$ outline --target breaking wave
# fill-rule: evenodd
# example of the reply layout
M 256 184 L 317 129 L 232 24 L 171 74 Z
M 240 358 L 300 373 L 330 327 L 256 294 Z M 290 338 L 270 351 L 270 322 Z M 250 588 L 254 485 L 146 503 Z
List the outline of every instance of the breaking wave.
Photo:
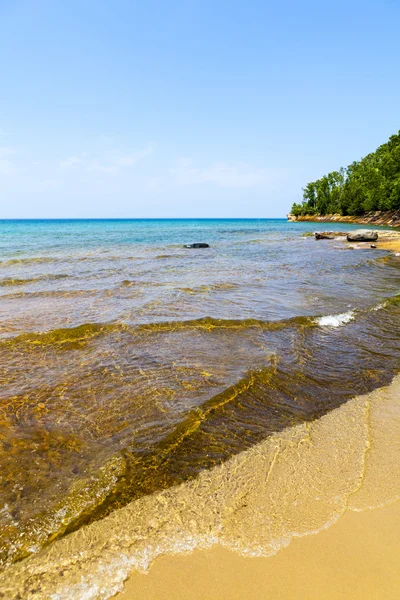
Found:
M 317 318 L 316 323 L 321 327 L 338 327 L 347 324 L 355 318 L 355 314 L 353 310 L 348 312 L 336 315 L 329 315 Z

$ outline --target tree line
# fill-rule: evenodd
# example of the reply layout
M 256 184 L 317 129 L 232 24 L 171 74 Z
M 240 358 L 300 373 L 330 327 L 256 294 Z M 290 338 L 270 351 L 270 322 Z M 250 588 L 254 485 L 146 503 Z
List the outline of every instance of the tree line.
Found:
M 324 215 L 328 214 L 359 215 L 369 211 L 386 211 L 400 209 L 400 131 L 395 135 L 391 136 L 387 142 L 381 146 L 374 152 L 338 171 L 334 171 L 313 182 L 308 183 L 303 190 L 303 200 L 301 204 L 294 203 L 291 212 L 294 216 L 307 215 Z

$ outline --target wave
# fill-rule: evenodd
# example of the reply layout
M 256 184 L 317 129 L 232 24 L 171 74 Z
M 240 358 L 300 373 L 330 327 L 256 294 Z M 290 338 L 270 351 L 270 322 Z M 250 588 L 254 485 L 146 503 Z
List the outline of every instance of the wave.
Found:
M 44 500 L 42 513 L 21 521 L 17 530 L 10 525 L 1 559 L 5 564 L 20 559 L 62 536 L 102 518 L 133 501 L 197 478 L 202 473 L 286 429 L 314 421 L 360 394 L 366 393 L 389 382 L 399 367 L 400 338 L 398 334 L 400 297 L 388 299 L 379 312 L 371 310 L 357 312 L 343 327 L 320 325 L 316 317 L 300 317 L 274 322 L 204 318 L 190 321 L 156 323 L 131 327 L 116 323 L 96 323 L 9 338 L 0 343 L 0 360 L 9 366 L 4 381 L 11 391 L 2 390 L 14 453 L 7 456 L 10 478 L 16 469 L 20 474 L 23 460 L 31 460 L 30 446 L 18 445 L 17 429 L 24 423 L 29 423 L 29 433 L 40 446 L 43 460 L 56 464 L 58 460 L 79 468 L 76 476 L 67 470 L 52 492 L 63 496 L 51 502 Z M 246 369 L 233 366 L 232 348 L 243 346 L 253 353 L 246 372 L 230 385 L 225 383 Z M 170 411 L 182 401 L 184 389 L 190 401 L 177 412 Z M 77 422 L 87 437 L 83 446 L 76 429 Z M 27 491 L 22 498 L 27 512 L 32 503 Z M 30 389 L 24 373 L 40 373 L 39 379 L 30 378 Z M 35 492 L 33 482 L 24 485 Z M 25 390 L 17 396 L 13 388 Z M 89 468 L 90 477 L 81 478 Z M 63 355 L 56 350 L 76 353 Z
M 40 278 L 22 279 L 6 278 L 0 280 L 0 286 L 3 287 L 15 286 L 24 285 L 31 283 L 36 282 L 40 280 Z
M 188 287 L 180 288 L 175 288 L 180 291 L 191 294 L 200 293 L 207 293 L 211 291 L 222 291 L 236 289 L 242 287 L 238 284 L 229 282 L 224 283 L 222 282 L 220 283 L 206 285 L 202 285 L 197 287 L 192 288 Z
M 146 287 L 163 287 L 169 284 L 165 283 L 162 283 L 154 281 L 132 280 L 124 279 L 119 285 L 119 287 L 128 287 L 137 286 L 141 288 Z
M 20 291 L 1 295 L 1 298 L 9 300 L 16 299 L 25 298 L 29 299 L 34 298 L 64 298 L 87 297 L 91 297 L 98 296 L 103 290 L 84 290 L 80 289 L 74 290 L 62 290 L 58 289 L 56 290 L 30 291 Z
M 88 340 L 95 336 L 118 331 L 145 332 L 172 332 L 182 330 L 188 330 L 203 329 L 207 330 L 222 329 L 248 329 L 255 328 L 275 330 L 280 330 L 292 326 L 313 326 L 314 322 L 312 318 L 306 317 L 297 317 L 276 321 L 264 321 L 256 319 L 218 319 L 211 317 L 204 317 L 192 320 L 156 322 L 140 324 L 136 326 L 131 326 L 121 323 L 91 323 L 83 324 L 73 328 L 62 328 L 39 333 L 21 334 L 0 342 L 0 346 L 4 344 L 10 345 L 24 343 L 48 345 L 61 344 L 75 340 L 83 341 Z
M 75 257 L 71 260 L 75 260 L 79 262 L 85 262 L 85 261 L 97 263 L 100 262 L 106 262 L 127 261 L 131 261 L 144 260 L 144 258 L 140 256 L 130 256 L 118 255 L 108 256 L 100 255 L 96 254 L 85 256 Z M 64 259 L 69 261 L 72 259 L 70 258 Z
M 57 262 L 58 258 L 48 257 L 30 257 L 28 258 L 18 258 L 10 259 L 7 261 L 2 261 L 3 266 L 4 265 L 15 265 L 22 264 L 20 265 L 29 264 L 41 264 L 46 263 Z
M 123 328 L 121 325 L 116 325 L 93 323 L 89 323 L 78 326 L 74 328 L 62 328 L 40 333 L 25 333 L 9 338 L 0 341 L 0 347 L 3 346 L 25 345 L 40 346 L 52 345 L 61 346 L 67 345 L 69 349 L 83 346 L 91 339 L 104 333 L 110 331 Z
M 43 281 L 56 281 L 61 279 L 65 279 L 71 276 L 67 274 L 49 274 L 47 275 L 43 275 L 39 277 L 31 278 L 8 278 L 0 279 L 0 287 L 5 287 L 25 285 L 32 283 L 35 283 Z
M 61 256 L 48 256 L 30 257 L 16 258 L 0 261 L 0 265 L 6 266 L 30 265 L 62 262 L 66 263 L 79 262 L 92 262 L 96 263 L 103 262 L 115 262 L 120 260 L 125 261 L 132 261 L 143 260 L 143 257 L 131 256 L 124 256 L 122 255 L 116 256 L 92 255 L 82 256 L 66 255 L 68 254 Z
M 350 312 L 343 313 L 336 315 L 329 315 L 317 318 L 316 323 L 321 327 L 338 327 L 347 324 L 355 318 L 355 311 L 348 311 Z
M 147 332 L 172 332 L 182 330 L 193 330 L 238 329 L 242 330 L 249 329 L 260 329 L 274 331 L 293 328 L 319 327 L 324 328 L 337 327 L 348 323 L 376 311 L 400 304 L 400 295 L 390 297 L 378 304 L 364 310 L 354 310 L 336 315 L 310 316 L 297 316 L 286 319 L 267 321 L 254 318 L 242 319 L 221 319 L 208 316 L 195 319 L 149 322 L 136 325 L 129 325 L 125 323 L 86 323 L 73 328 L 63 328 L 42 332 L 17 335 L 6 340 L 0 341 L 0 344 L 11 344 L 23 342 L 43 344 L 61 344 L 77 337 L 82 341 L 93 337 L 93 330 L 98 335 L 116 331 Z M 136 281 L 125 280 L 121 282 L 121 287 L 129 287 L 136 284 Z M 72 290 L 71 293 L 79 295 L 89 292 L 84 290 Z M 51 294 L 55 292 L 37 292 L 36 294 Z M 58 291 L 61 296 L 69 291 Z M 19 294 L 11 294 L 8 296 L 16 296 Z M 98 294 L 97 289 L 92 292 Z
M 253 318 L 245 319 L 220 319 L 207 316 L 196 319 L 170 321 L 142 324 L 137 326 L 137 330 L 144 331 L 171 331 L 197 329 L 204 329 L 208 330 L 219 329 L 248 329 L 255 328 L 275 330 L 280 330 L 292 326 L 313 326 L 313 319 L 309 317 L 296 317 L 274 321 L 265 321 Z

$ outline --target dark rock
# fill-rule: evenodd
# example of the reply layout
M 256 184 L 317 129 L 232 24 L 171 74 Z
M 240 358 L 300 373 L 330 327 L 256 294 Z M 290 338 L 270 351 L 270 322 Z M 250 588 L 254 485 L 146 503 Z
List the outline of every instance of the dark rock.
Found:
M 369 246 L 373 249 L 376 249 L 378 247 L 374 244 L 372 244 Z
M 326 234 L 324 233 L 315 232 L 315 238 L 316 240 L 327 239 L 334 239 L 334 237 Z
M 347 233 L 347 241 L 352 242 L 375 242 L 378 238 L 378 234 L 376 231 L 365 229 L 357 230 Z
M 193 244 L 187 244 L 183 247 L 190 248 L 209 248 L 210 246 L 206 243 L 195 243 Z

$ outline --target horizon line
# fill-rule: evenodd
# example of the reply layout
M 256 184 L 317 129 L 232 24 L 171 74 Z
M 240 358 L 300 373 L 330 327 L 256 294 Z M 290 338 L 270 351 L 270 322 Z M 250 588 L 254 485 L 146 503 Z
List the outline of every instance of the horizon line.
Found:
M 287 215 L 283 217 L 4 217 L 0 217 L 0 222 L 9 221 L 79 221 L 90 220 L 94 221 L 111 220 L 174 220 L 243 220 L 283 220 L 287 219 Z

